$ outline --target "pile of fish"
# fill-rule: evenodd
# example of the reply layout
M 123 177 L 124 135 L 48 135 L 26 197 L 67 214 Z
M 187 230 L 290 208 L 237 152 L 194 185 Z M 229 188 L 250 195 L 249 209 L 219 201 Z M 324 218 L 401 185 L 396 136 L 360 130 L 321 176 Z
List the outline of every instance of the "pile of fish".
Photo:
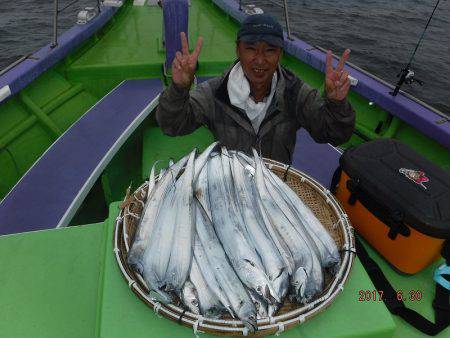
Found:
M 250 330 L 256 330 L 256 319 L 274 315 L 287 296 L 301 303 L 307 303 L 324 289 L 324 273 L 336 273 L 340 263 L 340 256 L 334 241 L 314 214 L 286 184 L 266 167 L 258 153 L 253 150 L 253 158 L 239 152 L 230 151 L 213 143 L 203 153 L 196 157 L 196 150 L 162 170 L 156 182 L 155 167 L 151 171 L 147 198 L 136 234 L 127 259 L 128 264 L 143 277 L 154 298 L 162 302 L 171 303 L 175 294 L 194 313 L 209 317 L 218 317 L 227 312 L 243 321 Z

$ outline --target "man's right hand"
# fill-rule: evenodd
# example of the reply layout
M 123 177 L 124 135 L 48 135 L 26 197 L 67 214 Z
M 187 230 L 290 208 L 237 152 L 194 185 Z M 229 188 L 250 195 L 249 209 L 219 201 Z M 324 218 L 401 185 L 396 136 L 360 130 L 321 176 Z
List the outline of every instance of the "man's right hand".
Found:
M 178 51 L 177 52 L 172 64 L 172 80 L 177 86 L 185 88 L 189 88 L 193 82 L 196 68 L 197 64 L 198 57 L 201 51 L 203 38 L 201 37 L 198 38 L 196 47 L 192 54 L 189 53 L 189 48 L 187 38 L 185 33 L 181 32 L 182 53 Z

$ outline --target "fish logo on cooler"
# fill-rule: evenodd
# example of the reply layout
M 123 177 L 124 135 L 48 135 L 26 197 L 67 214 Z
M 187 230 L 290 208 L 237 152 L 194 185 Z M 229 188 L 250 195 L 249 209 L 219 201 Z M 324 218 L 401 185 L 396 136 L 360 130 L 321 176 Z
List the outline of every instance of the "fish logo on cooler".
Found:
M 429 182 L 429 178 L 426 175 L 424 171 L 419 170 L 415 170 L 403 168 L 399 169 L 399 172 L 412 181 L 417 184 L 421 186 L 422 188 L 427 189 L 427 188 L 424 184 L 424 183 Z

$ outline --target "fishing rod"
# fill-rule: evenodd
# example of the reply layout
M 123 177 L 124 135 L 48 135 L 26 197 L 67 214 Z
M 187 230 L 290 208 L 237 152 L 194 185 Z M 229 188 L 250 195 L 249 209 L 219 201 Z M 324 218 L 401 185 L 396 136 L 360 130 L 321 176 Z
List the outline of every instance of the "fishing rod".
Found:
M 416 78 L 414 71 L 410 67 L 418 48 L 422 41 L 424 37 L 425 33 L 438 6 L 441 0 L 437 0 L 437 2 L 434 8 L 432 13 L 429 18 L 427 23 L 417 44 L 406 67 L 396 76 L 400 78 L 393 92 L 389 92 L 392 96 L 396 96 L 398 93 L 403 83 L 411 84 L 415 82 L 422 86 L 424 82 Z

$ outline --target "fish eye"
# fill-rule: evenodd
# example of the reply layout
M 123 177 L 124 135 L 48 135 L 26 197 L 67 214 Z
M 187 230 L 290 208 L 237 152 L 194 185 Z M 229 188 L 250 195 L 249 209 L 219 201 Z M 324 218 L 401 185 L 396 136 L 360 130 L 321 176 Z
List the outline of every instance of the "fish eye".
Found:
M 262 287 L 261 286 L 257 286 L 256 291 L 259 293 L 263 292 L 262 291 Z
M 297 287 L 299 285 L 299 281 L 295 281 L 294 283 Z
M 192 304 L 195 306 L 199 305 L 198 304 L 197 300 L 195 298 L 193 301 L 192 299 Z

